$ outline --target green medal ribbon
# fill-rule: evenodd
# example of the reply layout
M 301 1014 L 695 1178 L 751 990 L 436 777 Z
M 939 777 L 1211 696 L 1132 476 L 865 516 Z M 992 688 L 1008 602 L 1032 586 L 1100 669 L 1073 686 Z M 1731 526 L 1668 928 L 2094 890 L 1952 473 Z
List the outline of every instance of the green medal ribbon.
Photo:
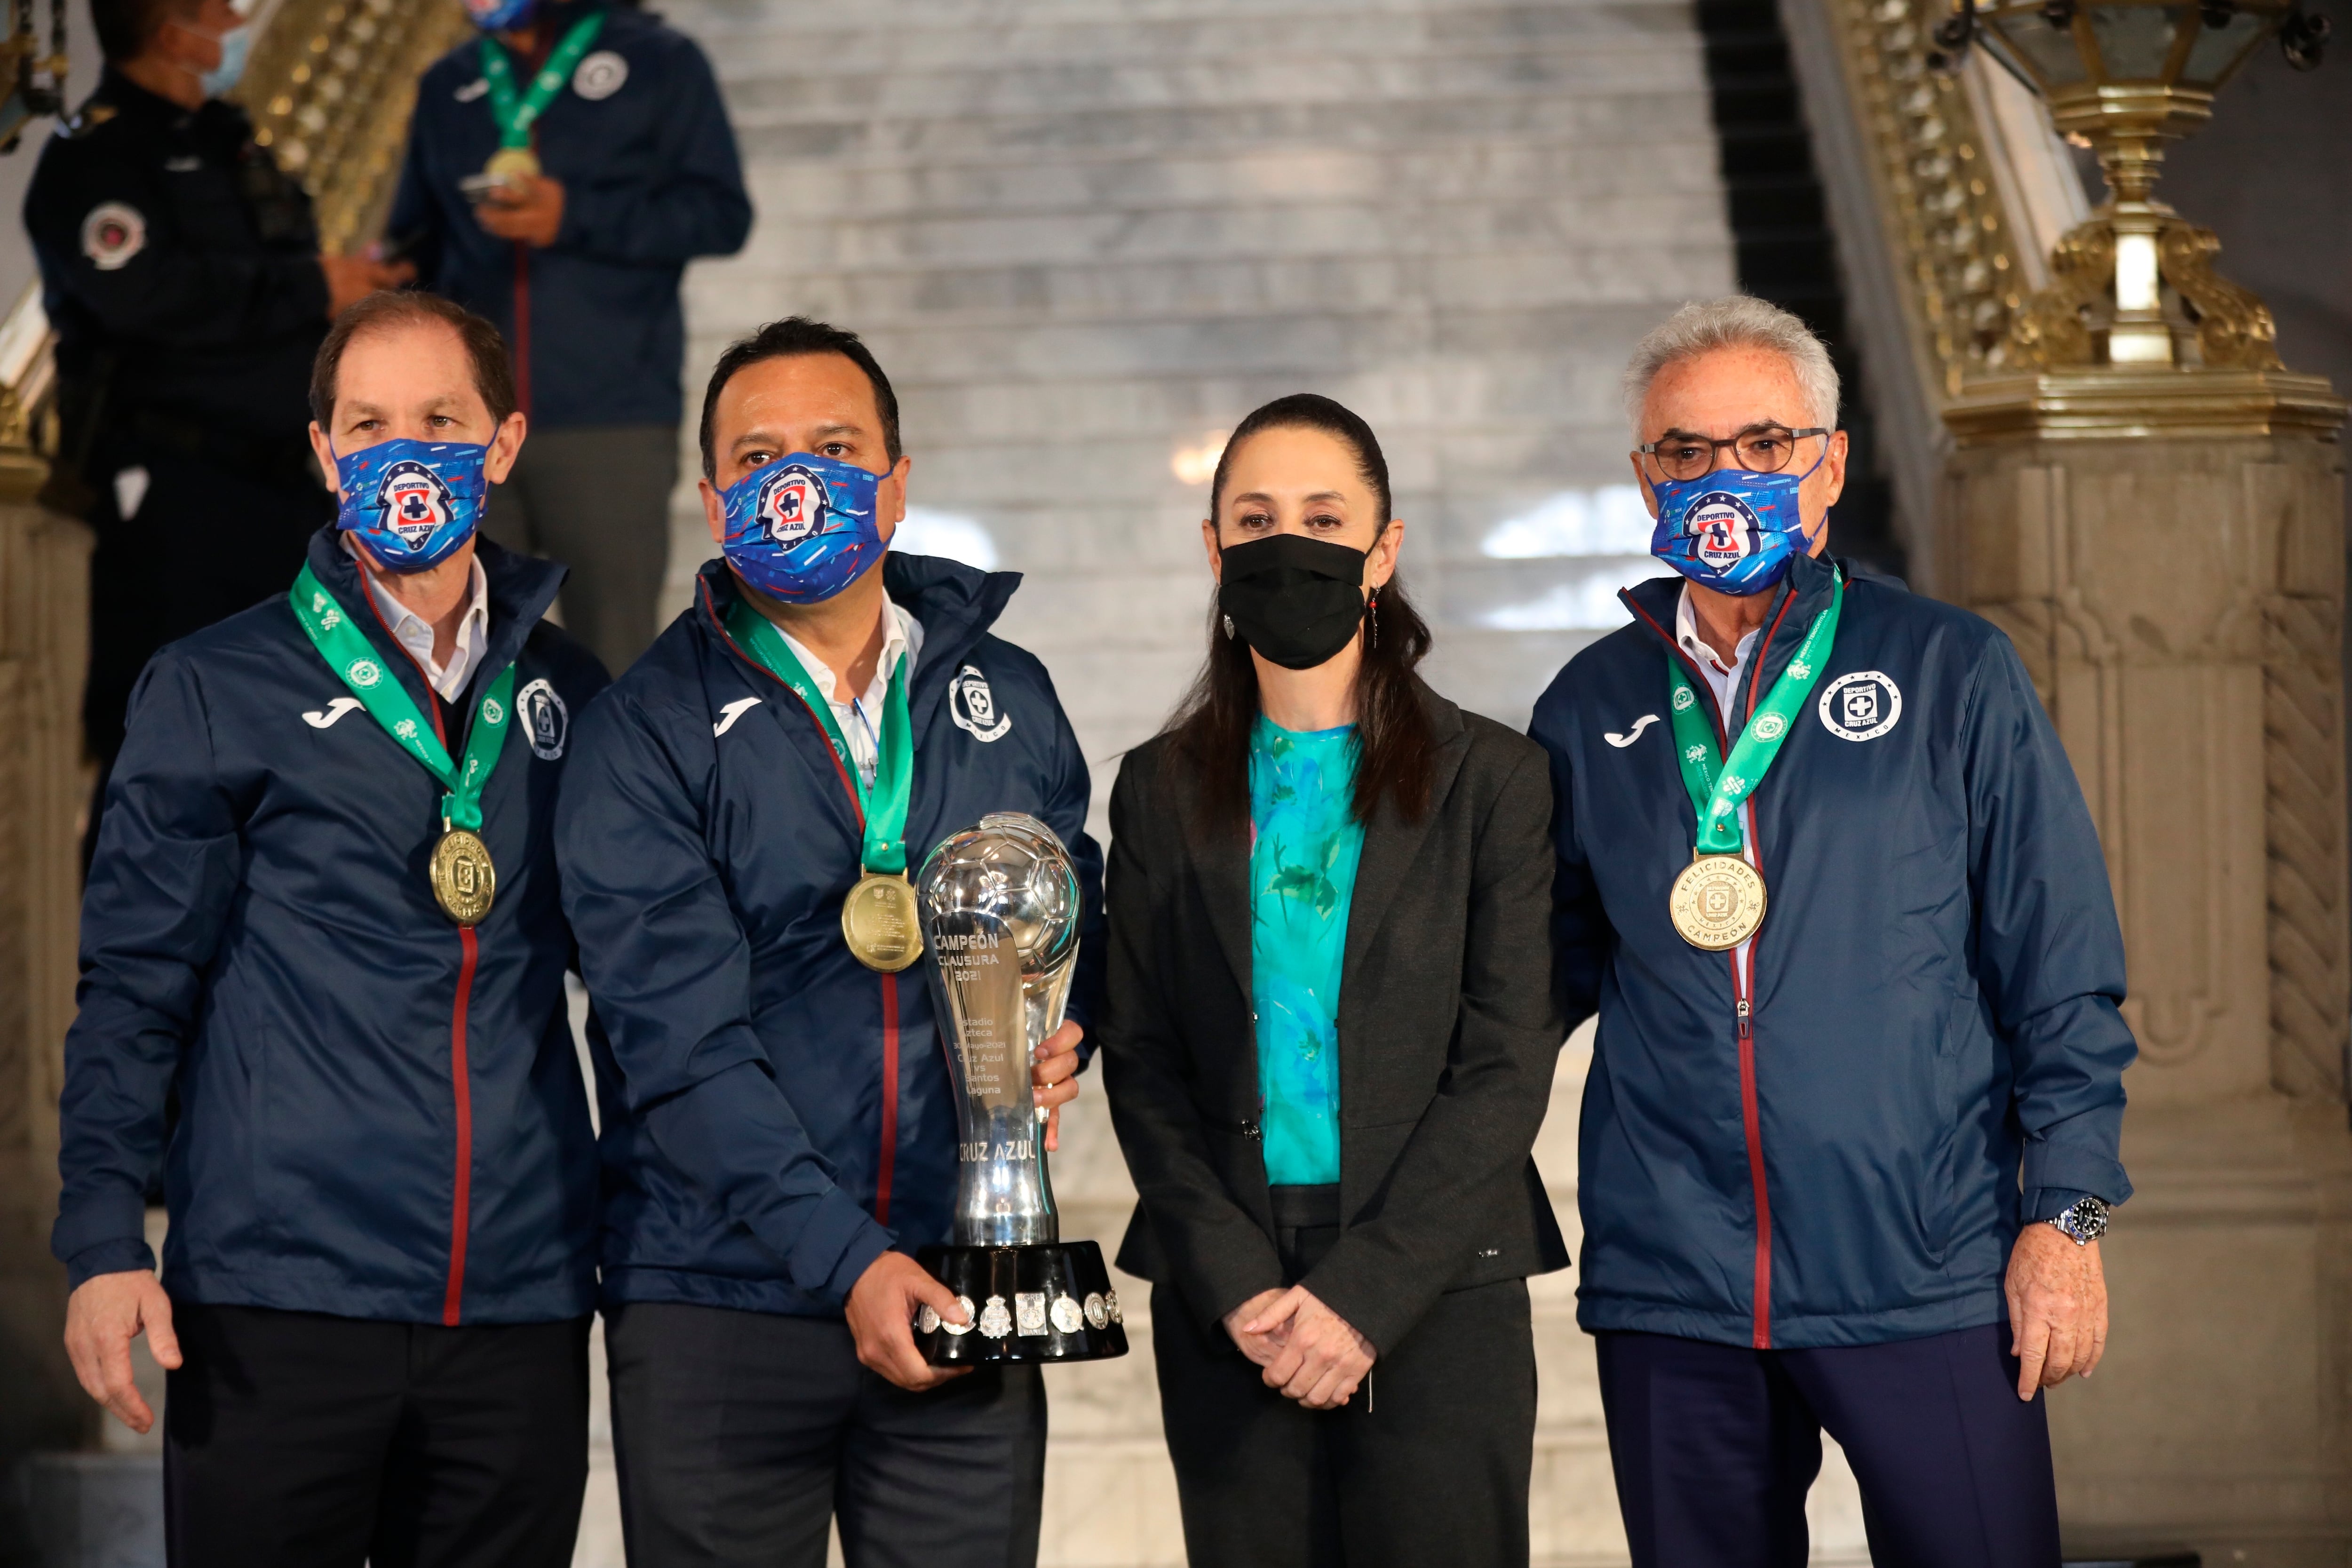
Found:
M 728 630 L 763 667 L 792 689 L 816 717 L 857 796 L 865 822 L 860 864 L 866 872 L 904 877 L 908 868 L 905 833 L 910 801 L 913 766 L 910 710 L 907 689 L 909 658 L 902 657 L 887 685 L 878 740 L 877 773 L 871 786 L 864 783 L 830 704 L 777 627 L 740 596 L 727 613 Z
M 1716 727 L 1701 710 L 1699 695 L 1691 685 L 1683 660 L 1668 657 L 1670 710 L 1679 767 L 1699 824 L 1696 854 L 1740 854 L 1745 841 L 1738 807 L 1751 796 L 1771 765 L 1819 679 L 1836 634 L 1844 585 L 1841 575 L 1832 599 L 1814 620 L 1788 667 L 1749 718 L 1726 763 L 1719 761 Z
M 502 149 L 529 148 L 535 121 L 562 89 L 575 65 L 598 36 L 605 16 L 601 9 L 573 24 L 534 75 L 528 94 L 519 94 L 507 52 L 496 38 L 486 35 L 479 39 L 480 60 Z
M 463 773 L 454 765 L 435 728 L 384 665 L 374 648 L 306 563 L 289 596 L 295 615 L 321 657 L 381 727 L 446 786 L 441 810 L 446 826 L 475 831 L 482 825 L 480 796 L 498 761 L 511 712 L 515 671 L 511 664 L 490 683 L 466 739 Z

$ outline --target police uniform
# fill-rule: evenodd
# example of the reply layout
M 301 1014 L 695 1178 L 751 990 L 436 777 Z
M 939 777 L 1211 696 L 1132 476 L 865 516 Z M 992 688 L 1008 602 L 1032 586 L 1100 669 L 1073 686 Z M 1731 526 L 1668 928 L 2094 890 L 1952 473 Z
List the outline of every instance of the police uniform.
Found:
M 284 590 L 300 565 L 307 537 L 335 512 L 309 451 L 307 392 L 311 363 L 329 325 L 329 294 L 309 197 L 256 142 L 243 110 L 216 100 L 190 111 L 136 85 L 110 67 L 92 95 L 45 145 L 26 200 L 25 219 L 39 265 L 60 378 L 61 457 L 49 500 L 88 516 L 99 534 L 92 567 L 92 655 L 83 715 L 90 748 L 105 763 L 119 750 L 129 691 L 155 648 Z

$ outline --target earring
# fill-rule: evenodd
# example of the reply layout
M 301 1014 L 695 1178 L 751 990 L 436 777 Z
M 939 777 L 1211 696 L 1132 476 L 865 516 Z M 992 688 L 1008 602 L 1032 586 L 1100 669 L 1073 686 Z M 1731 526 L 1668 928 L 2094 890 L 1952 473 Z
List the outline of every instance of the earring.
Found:
M 1222 617 L 1223 629 L 1229 641 L 1236 637 L 1236 630 L 1234 621 L 1228 614 Z
M 1375 651 L 1378 647 L 1378 613 L 1380 591 L 1377 586 L 1371 590 L 1367 605 L 1367 617 L 1369 624 L 1369 647 Z

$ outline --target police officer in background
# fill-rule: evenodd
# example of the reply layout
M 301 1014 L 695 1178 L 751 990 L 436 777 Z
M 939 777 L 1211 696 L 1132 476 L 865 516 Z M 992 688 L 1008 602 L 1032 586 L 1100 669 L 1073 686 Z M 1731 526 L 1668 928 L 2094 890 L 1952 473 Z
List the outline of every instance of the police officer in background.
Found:
M 83 713 L 89 746 L 102 768 L 90 834 L 133 684 L 154 649 L 286 589 L 312 531 L 335 514 L 309 451 L 307 391 L 311 362 L 335 313 L 373 289 L 403 282 L 409 271 L 360 257 L 322 256 L 307 195 L 255 142 L 247 114 L 221 98 L 241 73 L 250 33 L 233 0 L 89 0 L 105 67 L 96 91 L 46 144 L 26 200 L 25 219 L 39 265 L 60 374 L 61 458 L 47 500 L 93 523 L 91 657 Z
M 432 66 L 423 78 L 388 233 L 417 263 L 428 286 L 498 323 L 508 338 L 533 438 L 509 481 L 495 492 L 484 530 L 504 546 L 561 559 L 570 566 L 561 605 L 564 624 L 618 674 L 651 642 L 668 552 L 668 505 L 677 477 L 684 329 L 678 286 L 688 259 L 739 250 L 752 222 L 733 136 L 709 64 L 695 42 L 624 0 L 466 0 L 479 32 Z

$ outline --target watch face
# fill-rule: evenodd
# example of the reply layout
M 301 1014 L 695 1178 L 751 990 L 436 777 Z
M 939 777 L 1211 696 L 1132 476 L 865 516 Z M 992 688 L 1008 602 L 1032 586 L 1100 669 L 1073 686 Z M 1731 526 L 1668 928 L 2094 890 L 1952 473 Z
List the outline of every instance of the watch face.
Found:
M 2096 1199 L 2086 1197 L 2076 1202 L 2061 1215 L 2058 1223 L 2061 1228 L 2079 1242 L 2086 1242 L 2100 1238 L 2107 1229 L 2108 1213 L 2106 1205 Z

